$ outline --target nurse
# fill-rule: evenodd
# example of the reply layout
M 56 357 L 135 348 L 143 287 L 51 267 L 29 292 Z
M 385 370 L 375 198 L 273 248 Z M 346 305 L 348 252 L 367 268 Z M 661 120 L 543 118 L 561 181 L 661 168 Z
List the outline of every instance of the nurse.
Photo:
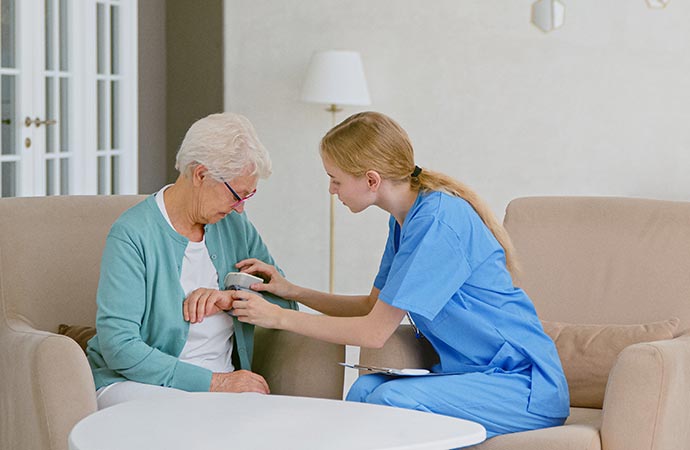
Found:
M 544 332 L 531 301 L 523 290 L 514 286 L 511 274 L 515 267 L 509 236 L 484 202 L 465 185 L 445 175 L 415 166 L 412 145 L 405 131 L 392 119 L 380 113 L 367 112 L 353 115 L 329 131 L 320 143 L 320 153 L 330 181 L 330 189 L 354 214 L 374 205 L 390 213 L 389 233 L 381 263 L 370 294 L 361 296 L 331 295 L 291 284 L 273 267 L 253 258 L 238 262 L 237 267 L 243 271 L 264 276 L 269 281 L 251 288 L 294 299 L 326 315 L 317 315 L 282 309 L 251 293 L 240 291 L 234 293 L 233 314 L 242 322 L 295 332 L 334 343 L 381 348 L 407 314 L 438 354 L 440 362 L 432 368 L 433 375 L 417 377 L 393 377 L 375 374 L 358 377 L 346 399 L 432 412 L 477 421 L 486 427 L 487 437 L 563 424 L 569 413 L 568 388 L 554 343 Z

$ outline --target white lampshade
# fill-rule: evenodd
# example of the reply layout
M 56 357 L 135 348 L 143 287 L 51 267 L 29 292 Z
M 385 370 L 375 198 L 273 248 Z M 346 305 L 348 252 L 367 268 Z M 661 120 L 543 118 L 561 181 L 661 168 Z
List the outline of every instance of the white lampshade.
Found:
M 367 105 L 371 103 L 362 63 L 359 53 L 354 51 L 336 50 L 316 51 L 312 56 L 302 90 L 301 100 L 306 102 L 339 105 Z

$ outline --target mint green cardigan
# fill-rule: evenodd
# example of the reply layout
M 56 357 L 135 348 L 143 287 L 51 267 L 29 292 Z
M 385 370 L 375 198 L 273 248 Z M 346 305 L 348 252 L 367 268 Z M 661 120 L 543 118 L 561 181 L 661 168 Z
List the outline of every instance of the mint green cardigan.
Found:
M 202 367 L 180 361 L 178 357 L 185 345 L 190 325 L 183 319 L 182 306 L 185 296 L 180 283 L 181 266 L 188 239 L 173 230 L 162 215 L 153 195 L 123 213 L 113 225 L 107 237 L 102 260 L 97 296 L 96 335 L 88 342 L 87 355 L 97 389 L 115 382 L 128 380 L 190 391 L 209 391 L 212 372 Z M 218 273 L 221 286 L 225 273 L 236 270 L 234 265 L 242 259 L 253 257 L 270 264 L 275 264 L 257 231 L 245 215 L 233 212 L 217 223 L 205 225 L 205 238 L 210 257 Z M 241 369 L 251 370 L 254 326 L 239 322 L 234 317 L 235 335 L 234 350 Z M 264 295 L 268 300 L 286 308 L 297 309 L 295 302 Z

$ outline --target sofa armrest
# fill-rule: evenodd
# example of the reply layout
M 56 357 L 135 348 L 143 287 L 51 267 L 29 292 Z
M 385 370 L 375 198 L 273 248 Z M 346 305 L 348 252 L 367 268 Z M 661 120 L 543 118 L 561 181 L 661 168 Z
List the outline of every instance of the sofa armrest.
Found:
M 686 450 L 690 449 L 690 411 L 687 406 L 690 402 L 690 335 L 684 335 L 671 340 L 658 341 L 631 345 L 621 352 L 609 376 L 603 406 L 601 436 L 604 450 L 660 450 L 665 449 Z
M 2 382 L 2 411 L 7 412 L 2 415 L 0 448 L 37 448 L 55 450 L 66 450 L 68 434 L 78 421 L 97 410 L 94 381 L 87 360 L 81 348 L 70 338 L 34 329 L 22 320 L 9 318 L 0 331 L 0 378 Z
M 412 325 L 400 325 L 393 335 L 392 335 L 381 349 L 361 348 L 360 353 L 360 364 L 381 367 L 404 368 L 429 368 L 438 362 L 438 356 L 429 342 L 423 338 L 416 338 Z
M 255 327 L 254 354 L 252 365 L 252 370 L 264 376 L 273 394 L 289 395 L 337 399 L 342 399 L 342 395 L 344 376 L 343 367 L 337 363 L 345 361 L 345 346 L 328 343 L 283 330 L 274 330 Z

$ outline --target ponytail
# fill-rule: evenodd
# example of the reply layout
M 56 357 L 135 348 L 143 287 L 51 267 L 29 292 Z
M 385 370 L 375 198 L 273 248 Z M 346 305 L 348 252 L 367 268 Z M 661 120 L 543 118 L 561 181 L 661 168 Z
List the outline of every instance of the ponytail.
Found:
M 351 116 L 331 129 L 321 140 L 320 149 L 321 155 L 327 157 L 345 172 L 358 177 L 364 175 L 367 170 L 376 170 L 383 178 L 397 182 L 410 183 L 411 188 L 416 191 L 439 191 L 462 198 L 470 204 L 504 249 L 507 269 L 514 279 L 518 269 L 514 254 L 514 248 L 506 231 L 483 200 L 472 190 L 458 181 L 446 175 L 417 167 L 414 162 L 414 154 L 411 142 L 403 128 L 388 116 L 375 112 L 362 112 Z
M 451 195 L 462 198 L 468 202 L 486 225 L 503 248 L 505 255 L 507 268 L 514 280 L 518 270 L 517 263 L 515 259 L 515 251 L 511 240 L 506 230 L 498 220 L 485 202 L 481 199 L 477 193 L 461 182 L 451 177 L 441 173 L 425 169 L 418 172 L 417 176 L 412 176 L 411 181 L 411 187 L 416 190 L 423 191 L 439 191 Z

